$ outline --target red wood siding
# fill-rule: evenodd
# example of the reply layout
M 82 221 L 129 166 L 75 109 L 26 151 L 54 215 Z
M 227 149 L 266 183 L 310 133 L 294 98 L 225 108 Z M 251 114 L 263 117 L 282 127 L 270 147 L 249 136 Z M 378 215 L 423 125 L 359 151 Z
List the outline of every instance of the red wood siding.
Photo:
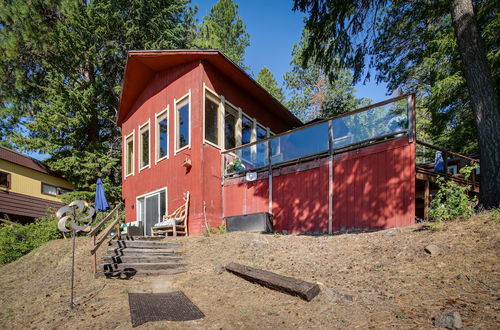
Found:
M 167 187 L 167 213 L 171 213 L 182 204 L 183 193 L 189 190 L 191 194 L 189 213 L 189 235 L 201 235 L 205 229 L 205 215 L 210 227 L 216 227 L 222 222 L 223 212 L 223 205 L 221 179 L 221 160 L 220 149 L 203 142 L 203 83 L 233 104 L 242 108 L 243 112 L 257 119 L 259 123 L 268 126 L 275 132 L 291 129 L 290 125 L 273 112 L 267 111 L 265 105 L 250 97 L 227 77 L 207 63 L 198 61 L 186 64 L 156 74 L 146 85 L 122 124 L 122 133 L 123 139 L 133 131 L 135 132 L 134 151 L 135 162 L 134 175 L 123 178 L 123 198 L 125 202 L 126 222 L 136 221 L 137 204 L 136 197 Z M 186 94 L 191 89 L 191 148 L 185 149 L 174 156 L 174 115 L 175 111 L 174 98 L 178 100 Z M 155 116 L 169 105 L 169 157 L 155 164 L 155 153 L 156 137 Z M 150 150 L 151 156 L 150 167 L 139 171 L 139 127 L 150 119 Z M 186 158 L 191 158 L 192 168 L 188 171 L 181 165 Z M 125 155 L 123 151 L 123 165 L 125 162 Z M 206 208 L 206 215 L 204 211 L 204 204 Z
M 167 191 L 167 213 L 171 213 L 183 203 L 182 197 L 185 191 L 191 191 L 189 231 L 193 234 L 199 234 L 203 231 L 202 214 L 202 188 L 201 153 L 195 151 L 201 149 L 201 68 L 198 62 L 156 74 L 155 78 L 146 86 L 143 92 L 134 105 L 134 109 L 122 124 L 122 135 L 125 137 L 135 130 L 135 174 L 123 179 L 123 197 L 125 201 L 126 221 L 131 222 L 136 220 L 136 197 L 166 187 Z M 179 99 L 188 93 L 191 90 L 191 147 L 174 154 L 175 139 L 174 134 L 174 116 L 175 108 L 174 99 Z M 155 115 L 165 109 L 169 105 L 169 158 L 162 160 L 155 164 L 155 150 L 156 138 Z M 138 167 L 139 159 L 138 154 L 139 126 L 144 124 L 149 118 L 151 122 L 150 139 L 150 151 L 151 155 L 150 168 L 146 168 L 139 172 Z M 189 170 L 181 165 L 188 156 L 192 161 L 193 167 Z
M 374 229 L 382 229 L 407 225 L 414 223 L 414 200 L 415 192 L 414 169 L 414 143 L 408 143 L 407 136 L 395 140 L 337 155 L 334 158 L 333 195 L 333 216 L 332 223 L 334 231 L 356 228 L 369 230 Z M 280 233 L 284 230 L 290 233 L 321 232 L 328 232 L 328 158 L 283 168 L 273 171 L 273 212 L 275 220 L 275 230 Z M 241 179 L 232 179 L 224 187 L 224 216 L 229 216 L 248 213 L 267 211 L 268 191 L 263 189 L 257 190 L 253 187 L 267 186 L 267 178 L 250 183 L 243 183 Z

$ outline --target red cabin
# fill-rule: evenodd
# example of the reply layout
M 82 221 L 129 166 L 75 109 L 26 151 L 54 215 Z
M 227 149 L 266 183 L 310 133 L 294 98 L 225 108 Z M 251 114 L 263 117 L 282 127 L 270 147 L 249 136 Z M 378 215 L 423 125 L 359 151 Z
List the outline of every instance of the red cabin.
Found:
M 242 70 L 221 53 L 213 50 L 170 50 L 166 51 L 131 51 L 128 55 L 118 116 L 123 138 L 123 194 L 127 223 L 140 226 L 148 236 L 152 226 L 184 203 L 183 193 L 190 191 L 188 226 L 189 235 L 201 235 L 207 226 L 218 227 L 224 217 L 260 212 L 273 213 L 275 231 L 293 233 L 319 233 L 352 228 L 367 229 L 381 229 L 412 224 L 420 208 L 417 204 L 415 158 L 414 100 L 412 95 L 403 96 L 333 118 L 304 125 L 299 120 Z M 429 195 L 429 186 L 427 182 L 425 196 Z M 428 201 L 421 208 L 425 214 Z

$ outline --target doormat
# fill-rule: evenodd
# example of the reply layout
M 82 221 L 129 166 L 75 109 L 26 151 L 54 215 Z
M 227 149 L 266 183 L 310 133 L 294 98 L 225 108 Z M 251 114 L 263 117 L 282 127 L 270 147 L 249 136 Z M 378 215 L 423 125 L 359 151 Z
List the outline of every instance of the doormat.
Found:
M 186 295 L 181 291 L 173 291 L 175 292 L 150 294 L 150 293 L 128 293 L 131 318 L 133 327 L 136 327 L 144 323 L 151 321 L 159 321 L 163 320 L 172 321 L 185 321 L 199 319 L 205 316 L 196 305 L 194 305 Z

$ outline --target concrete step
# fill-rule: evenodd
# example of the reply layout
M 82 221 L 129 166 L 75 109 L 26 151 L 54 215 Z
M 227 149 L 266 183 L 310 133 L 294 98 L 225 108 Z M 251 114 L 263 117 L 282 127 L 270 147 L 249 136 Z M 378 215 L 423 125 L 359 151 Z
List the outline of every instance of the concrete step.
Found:
M 141 248 L 156 249 L 160 249 L 180 247 L 182 245 L 176 242 L 160 241 L 148 241 L 116 240 L 111 241 L 111 246 L 122 248 Z
M 188 265 L 177 262 L 172 261 L 170 262 L 143 263 L 107 263 L 99 265 L 99 269 L 104 272 L 127 271 L 127 270 L 132 271 L 153 270 L 170 269 L 184 267 Z
M 125 255 L 136 256 L 145 256 L 178 255 L 182 253 L 180 251 L 176 251 L 169 249 L 158 249 L 138 248 L 116 248 L 112 249 L 108 249 L 107 252 L 108 255 L 113 255 L 121 256 Z
M 178 257 L 169 256 L 155 255 L 154 256 L 146 255 L 148 256 L 140 255 L 133 256 L 127 255 L 123 256 L 104 256 L 102 260 L 106 263 L 154 263 L 174 261 L 176 262 L 184 258 Z
M 127 240 L 140 241 L 165 241 L 165 237 L 146 236 L 123 236 L 122 234 L 122 240 Z
M 104 272 L 97 272 L 95 276 L 98 277 L 117 278 L 121 279 L 125 279 L 137 276 L 151 276 L 170 275 L 174 275 L 184 273 L 188 271 L 185 269 L 162 269 L 160 270 L 139 270 L 135 271 L 131 270 L 122 271 Z

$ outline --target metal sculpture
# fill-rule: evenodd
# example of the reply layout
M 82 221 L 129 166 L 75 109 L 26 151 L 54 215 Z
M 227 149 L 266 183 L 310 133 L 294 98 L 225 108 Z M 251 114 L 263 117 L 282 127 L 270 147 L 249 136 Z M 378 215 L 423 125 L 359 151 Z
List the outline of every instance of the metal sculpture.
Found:
M 73 301 L 74 291 L 74 271 L 75 249 L 75 234 L 90 227 L 94 219 L 95 211 L 87 202 L 80 200 L 72 202 L 68 205 L 60 208 L 56 213 L 57 219 L 59 217 L 58 228 L 61 232 L 71 232 L 72 236 L 72 259 L 71 282 L 71 287 L 70 310 L 74 307 Z

